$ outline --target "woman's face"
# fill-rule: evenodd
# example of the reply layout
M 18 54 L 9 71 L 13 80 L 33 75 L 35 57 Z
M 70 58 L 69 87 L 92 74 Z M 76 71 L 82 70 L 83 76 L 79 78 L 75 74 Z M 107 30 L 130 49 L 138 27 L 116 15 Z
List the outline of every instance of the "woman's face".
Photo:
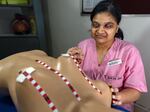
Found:
M 101 12 L 103 13 L 97 13 L 99 14 L 95 15 L 92 21 L 91 34 L 91 36 L 95 39 L 97 44 L 109 43 L 110 42 L 112 43 L 113 42 L 115 37 L 114 37 L 118 30 L 118 25 L 115 19 L 110 13 L 106 12 Z

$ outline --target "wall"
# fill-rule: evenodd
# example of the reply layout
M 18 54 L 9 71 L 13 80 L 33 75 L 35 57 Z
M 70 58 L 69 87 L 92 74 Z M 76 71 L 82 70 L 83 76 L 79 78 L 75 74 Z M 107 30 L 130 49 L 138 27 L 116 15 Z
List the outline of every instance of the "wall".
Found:
M 150 87 L 150 56 L 149 48 L 150 36 L 150 15 L 148 16 L 149 15 L 141 16 L 136 16 L 138 15 L 134 16 L 133 15 L 131 16 L 123 16 L 123 18 L 121 24 L 122 25 L 120 25 L 124 32 L 125 38 L 125 40 L 127 40 L 135 44 L 138 49 L 139 47 L 139 51 L 140 50 L 143 61 L 145 68 L 146 77 L 148 85 L 148 90 Z M 147 102 L 150 101 L 150 93 L 146 93 L 148 94 L 144 94 L 141 99 L 137 102 L 140 106 L 140 107 L 144 107 L 143 109 L 149 110 L 150 112 L 150 104 Z
M 78 41 L 82 39 L 87 37 L 89 34 L 88 35 L 89 25 L 89 18 L 86 17 L 88 16 L 80 16 L 80 0 L 61 0 L 63 1 L 57 0 L 50 0 L 48 1 L 49 7 L 49 15 L 51 31 L 51 35 L 52 45 L 53 55 L 56 56 L 60 55 L 60 53 L 66 52 L 67 49 L 73 46 L 75 46 Z
M 52 47 L 52 51 L 53 56 L 58 56 L 62 53 L 65 53 L 67 50 L 69 48 L 76 45 L 78 41 L 79 41 L 89 36 L 90 22 L 89 16 L 82 16 L 80 15 L 81 11 L 81 0 L 48 0 L 48 4 L 49 6 L 48 10 L 50 23 L 50 29 L 51 35 L 50 33 Z M 133 16 L 124 16 L 120 25 L 123 30 L 124 30 L 125 40 L 127 40 L 133 42 L 140 50 L 144 63 L 146 72 L 147 82 L 150 82 L 150 55 L 149 51 L 150 33 L 150 16 L 135 16 L 131 15 Z M 150 93 L 146 94 L 138 101 L 139 105 L 143 106 L 150 109 L 150 104 L 147 102 L 150 101 Z M 150 84 L 148 84 L 148 85 L 150 89 Z

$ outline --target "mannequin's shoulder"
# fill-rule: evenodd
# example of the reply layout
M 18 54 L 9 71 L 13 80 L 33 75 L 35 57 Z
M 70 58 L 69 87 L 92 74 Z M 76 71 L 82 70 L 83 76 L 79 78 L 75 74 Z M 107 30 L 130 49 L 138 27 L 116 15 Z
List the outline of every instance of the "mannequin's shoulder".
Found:
M 26 51 L 14 54 L 11 56 L 30 56 L 28 57 L 35 56 L 48 56 L 46 52 L 41 50 L 33 50 L 29 51 Z
M 1 62 L 0 63 L 11 62 L 13 61 L 22 59 L 26 57 L 29 59 L 29 58 L 36 57 L 48 56 L 47 53 L 41 50 L 33 50 L 29 51 L 26 51 L 13 54 L 4 58 L 5 59 L 0 60 Z
M 19 64 L 17 63 L 23 63 L 27 61 L 34 60 L 42 57 L 44 57 L 42 58 L 47 57 L 47 55 L 44 51 L 36 50 L 31 50 L 33 51 L 18 52 L 20 53 L 13 54 L 7 57 L 5 57 L 5 58 L 0 60 L 0 72 L 1 72 L 14 67 L 17 65 Z

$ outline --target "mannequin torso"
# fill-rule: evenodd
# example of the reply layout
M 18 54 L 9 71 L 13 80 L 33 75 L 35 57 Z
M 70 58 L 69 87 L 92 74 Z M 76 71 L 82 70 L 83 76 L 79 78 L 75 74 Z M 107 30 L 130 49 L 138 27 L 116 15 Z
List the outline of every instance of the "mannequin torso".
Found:
M 20 71 L 28 67 L 32 67 L 36 70 L 31 74 L 33 78 L 37 81 L 46 92 L 59 111 L 60 112 L 99 112 L 100 110 L 103 112 L 118 112 L 118 111 L 110 108 L 111 104 L 111 93 L 110 89 L 107 84 L 101 81 L 92 81 L 94 85 L 102 91 L 102 94 L 99 93 L 94 89 L 89 84 L 84 78 L 80 71 L 78 69 L 73 61 L 70 57 L 63 57 L 61 56 L 57 58 L 53 58 L 46 55 L 44 52 L 35 50 L 37 51 L 32 51 L 24 52 L 13 55 L 1 60 L 0 63 L 0 88 L 8 88 L 10 94 L 14 103 L 19 111 L 22 112 L 53 112 L 49 107 L 48 109 L 48 104 L 27 79 L 22 83 L 20 83 L 16 82 L 16 78 L 18 77 Z M 71 84 L 81 97 L 81 101 L 79 102 L 72 93 L 71 91 L 62 79 L 52 71 L 45 68 L 41 65 L 36 62 L 35 60 L 41 60 L 60 72 Z

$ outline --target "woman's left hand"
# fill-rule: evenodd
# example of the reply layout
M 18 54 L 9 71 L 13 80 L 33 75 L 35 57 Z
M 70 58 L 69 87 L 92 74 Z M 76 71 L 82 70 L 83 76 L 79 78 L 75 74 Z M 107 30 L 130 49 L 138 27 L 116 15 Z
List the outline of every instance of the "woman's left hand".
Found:
M 122 105 L 121 96 L 119 93 L 119 89 L 117 88 L 115 88 L 111 87 L 112 95 L 112 104 L 117 105 Z

